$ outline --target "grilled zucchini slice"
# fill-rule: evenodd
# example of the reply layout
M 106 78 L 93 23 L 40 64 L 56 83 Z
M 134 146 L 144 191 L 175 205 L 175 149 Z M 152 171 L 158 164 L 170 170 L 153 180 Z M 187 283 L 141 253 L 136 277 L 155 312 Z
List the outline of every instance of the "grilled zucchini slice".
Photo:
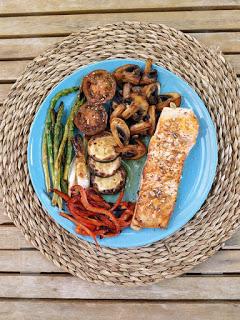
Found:
M 114 160 L 110 162 L 101 162 L 97 161 L 90 157 L 89 157 L 88 161 L 88 165 L 91 173 L 92 173 L 97 176 L 102 177 L 109 177 L 115 174 L 115 173 L 119 168 L 121 165 L 121 159 L 122 158 L 118 157 Z
M 116 172 L 115 174 L 109 177 L 104 177 L 106 178 L 95 176 L 95 175 L 91 177 L 91 181 L 94 189 L 102 194 L 114 194 L 118 192 L 124 187 L 126 179 L 126 173 L 123 167 L 120 167 Z
M 89 140 L 88 145 L 88 155 L 95 160 L 101 162 L 107 162 L 115 160 L 119 155 L 119 154 L 115 149 L 117 145 L 113 136 L 110 132 L 104 132 L 102 133 L 94 136 Z

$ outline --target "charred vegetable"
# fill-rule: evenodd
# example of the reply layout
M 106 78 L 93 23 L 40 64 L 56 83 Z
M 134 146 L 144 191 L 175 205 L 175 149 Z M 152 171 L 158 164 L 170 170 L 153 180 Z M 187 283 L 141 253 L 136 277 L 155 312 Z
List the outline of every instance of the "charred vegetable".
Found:
M 151 105 L 150 107 L 149 105 L 148 113 L 149 117 L 149 121 L 151 125 L 151 127 L 148 132 L 151 137 L 154 133 L 156 125 L 156 109 L 155 105 Z
M 114 149 L 117 145 L 115 140 L 113 136 L 110 132 L 104 132 L 102 133 L 97 135 L 91 138 L 88 143 L 88 155 L 91 157 L 95 160 L 101 162 L 107 162 L 111 161 L 115 159 L 119 156 L 119 153 Z
M 153 83 L 157 81 L 157 70 L 153 69 L 152 71 L 152 59 L 147 59 L 145 67 L 144 72 L 140 81 L 141 86 L 142 85 L 145 85 Z
M 127 107 L 123 104 L 118 104 L 120 105 L 117 105 L 111 114 L 110 119 L 110 123 L 112 119 L 115 118 L 121 117 L 122 114 L 126 108 Z
M 109 177 L 115 174 L 115 173 L 119 168 L 121 165 L 121 159 L 122 158 L 118 157 L 114 160 L 110 162 L 99 162 L 95 160 L 91 157 L 89 157 L 88 160 L 88 165 L 92 174 L 93 174 L 100 177 Z
M 110 126 L 113 137 L 116 142 L 117 145 L 119 146 L 123 146 L 128 144 L 129 143 L 130 135 L 130 131 L 126 123 L 123 119 L 117 118 L 113 118 L 110 123 Z
M 69 193 L 71 188 L 71 187 L 77 184 L 87 189 L 90 185 L 90 175 L 88 167 L 86 161 L 85 152 L 82 139 L 80 136 L 77 136 L 72 140 L 75 153 L 75 156 L 72 161 L 69 172 L 69 179 L 68 177 L 69 185 Z
M 143 121 L 138 123 L 137 123 L 131 126 L 130 127 L 130 131 L 131 135 L 146 134 L 147 132 L 151 127 L 151 123 L 148 121 Z
M 102 105 L 92 105 L 88 103 L 85 103 L 80 109 L 78 113 L 76 115 L 74 119 L 74 123 L 79 130 L 85 134 L 85 135 L 90 136 L 97 134 L 105 130 L 105 129 L 107 125 L 107 117 L 108 119 L 107 113 L 105 109 Z
M 158 111 L 162 111 L 164 107 L 169 107 L 171 102 L 175 103 L 176 107 L 179 107 L 181 103 L 181 98 L 180 94 L 173 92 L 171 93 L 166 93 L 158 96 L 158 104 L 157 102 L 156 107 Z
M 120 152 L 123 159 L 130 160 L 134 160 L 139 159 L 144 156 L 147 152 L 147 148 L 143 142 L 139 139 L 135 139 L 134 142 L 134 144 L 129 144 L 129 145 L 122 148 L 119 148 L 118 146 L 117 151 L 119 151 Z
M 123 98 L 126 99 L 130 98 L 131 89 L 132 85 L 129 83 L 125 83 L 123 86 Z
M 114 194 L 118 192 L 124 187 L 126 178 L 126 173 L 123 167 L 120 167 L 115 173 L 115 174 L 109 177 L 105 178 L 96 176 L 92 176 L 91 179 L 93 186 L 93 188 L 102 194 Z
M 87 99 L 90 103 L 99 103 L 97 104 L 103 103 L 113 98 L 115 94 L 116 88 L 116 82 L 114 78 L 110 73 L 105 70 L 95 70 L 87 75 L 83 80 L 82 87 L 84 93 Z
M 133 118 L 134 121 L 139 121 L 144 118 L 147 114 L 149 104 L 148 103 L 144 97 L 140 95 L 132 93 L 131 95 L 132 101 L 130 105 L 126 107 L 125 112 L 124 110 L 121 116 L 125 119 Z
M 160 90 L 160 85 L 157 81 L 156 83 L 154 83 L 147 85 L 142 88 L 142 92 L 146 97 L 150 105 L 156 105 L 158 102 L 158 97 Z
M 127 82 L 135 85 L 138 84 L 141 78 L 141 70 L 139 66 L 132 64 L 127 64 L 125 65 L 120 67 L 115 70 L 113 74 L 115 78 L 118 82 Z

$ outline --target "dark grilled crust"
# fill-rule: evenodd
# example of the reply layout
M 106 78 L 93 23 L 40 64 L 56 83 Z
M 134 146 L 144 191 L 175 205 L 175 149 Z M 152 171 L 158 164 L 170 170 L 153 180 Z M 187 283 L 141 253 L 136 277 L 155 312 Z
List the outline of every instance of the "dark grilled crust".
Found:
M 109 154 L 109 156 L 106 156 L 104 159 L 100 158 L 94 154 L 90 153 L 89 150 L 91 146 L 98 138 L 106 136 L 111 136 L 113 135 L 109 132 L 105 131 L 101 133 L 92 137 L 89 141 L 88 144 L 88 152 L 89 156 L 91 156 L 95 161 L 102 162 L 109 162 L 115 160 L 119 155 L 120 154 L 116 151 L 112 153 L 114 154 Z
M 118 159 L 119 163 L 119 165 L 111 171 L 111 173 L 104 172 L 104 169 L 100 170 L 95 166 L 97 162 L 100 164 L 104 162 L 101 162 L 97 161 L 96 160 L 91 157 L 89 157 L 88 160 L 88 165 L 91 173 L 96 176 L 103 177 L 109 177 L 115 174 L 116 172 L 119 168 L 121 164 L 121 159 L 119 158 L 117 158 L 110 162 L 107 162 L 105 163 L 110 165 L 108 166 L 114 165 L 111 163 Z
M 100 191 L 99 190 L 98 186 L 95 182 L 95 180 L 96 176 L 92 175 L 91 178 L 91 182 L 93 187 L 96 191 L 101 193 L 102 194 L 115 194 L 119 192 L 125 186 L 126 178 L 126 172 L 124 168 L 122 167 L 120 167 L 117 171 L 119 170 L 121 174 L 121 178 L 122 178 L 120 182 L 115 188 L 111 189 L 107 189 Z

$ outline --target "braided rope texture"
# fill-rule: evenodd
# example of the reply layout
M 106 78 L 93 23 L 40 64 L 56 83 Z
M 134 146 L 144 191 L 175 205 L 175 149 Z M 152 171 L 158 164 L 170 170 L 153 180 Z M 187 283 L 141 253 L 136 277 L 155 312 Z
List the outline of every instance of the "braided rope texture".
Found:
M 215 253 L 240 225 L 240 137 L 240 92 L 236 76 L 231 67 L 220 53 L 204 47 L 191 37 L 167 26 L 156 24 L 144 24 L 137 22 L 121 22 L 82 30 L 65 38 L 65 40 L 52 46 L 28 65 L 25 71 L 13 86 L 4 104 L 0 128 L 0 148 L 1 152 L 0 165 L 0 177 L 3 190 L 3 200 L 9 217 L 31 243 L 60 268 L 78 277 L 92 282 L 113 285 L 141 285 L 159 282 L 162 279 L 175 277 L 186 272 Z M 117 58 L 133 58 L 146 60 L 149 56 L 155 63 L 164 67 L 185 79 L 196 91 L 204 102 L 216 126 L 218 138 L 219 160 L 215 181 L 207 200 L 193 219 L 171 237 L 148 246 L 129 249 L 118 249 L 102 248 L 97 251 L 95 245 L 77 238 L 60 227 L 43 209 L 31 185 L 27 165 L 27 149 L 29 130 L 37 110 L 49 91 L 65 77 L 80 67 L 99 60 Z

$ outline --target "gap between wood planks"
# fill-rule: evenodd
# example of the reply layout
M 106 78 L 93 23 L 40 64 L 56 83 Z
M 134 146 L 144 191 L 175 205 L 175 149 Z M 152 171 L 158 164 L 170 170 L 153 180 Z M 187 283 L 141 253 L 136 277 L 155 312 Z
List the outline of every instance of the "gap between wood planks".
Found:
M 9 0 L 1 3 L 1 9 L 0 16 L 17 16 L 40 15 L 52 15 L 87 13 L 108 13 L 129 12 L 152 11 L 156 12 L 165 11 L 174 11 L 189 10 L 193 11 L 198 10 L 223 10 L 236 9 L 240 8 L 240 4 L 233 0 L 208 0 L 210 1 L 199 0 L 195 1 L 187 0 L 175 1 L 177 0 L 165 0 L 161 1 L 157 0 L 133 0 L 129 1 L 121 0 L 101 1 L 89 0 L 73 1 L 66 0 L 60 3 L 50 2 L 47 0 L 37 0 L 33 1 L 29 0 L 22 1 L 17 3 L 13 0 Z

